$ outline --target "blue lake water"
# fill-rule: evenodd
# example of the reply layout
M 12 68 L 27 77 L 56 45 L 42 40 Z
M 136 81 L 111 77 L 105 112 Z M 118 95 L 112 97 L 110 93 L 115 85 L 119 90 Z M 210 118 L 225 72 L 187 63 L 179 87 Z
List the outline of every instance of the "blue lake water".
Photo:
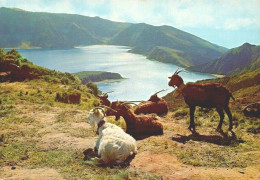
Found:
M 168 86 L 168 76 L 171 76 L 179 66 L 149 60 L 144 56 L 126 52 L 131 48 L 122 46 L 114 46 L 94 45 L 96 46 L 91 46 L 68 49 L 58 49 L 54 50 L 46 49 L 20 49 L 19 52 L 25 57 L 34 63 L 38 65 L 64 72 L 68 72 L 73 73 L 83 71 L 103 71 L 120 73 L 126 80 L 115 82 L 98 84 L 99 89 L 104 92 L 115 91 L 109 95 L 109 100 L 146 100 L 154 93 L 162 89 L 167 89 L 167 91 L 160 93 L 159 96 L 162 96 L 172 91 L 174 89 Z M 183 77 L 185 82 L 193 82 L 198 80 L 214 78 L 214 76 L 207 74 L 191 72 L 183 72 L 179 74 Z

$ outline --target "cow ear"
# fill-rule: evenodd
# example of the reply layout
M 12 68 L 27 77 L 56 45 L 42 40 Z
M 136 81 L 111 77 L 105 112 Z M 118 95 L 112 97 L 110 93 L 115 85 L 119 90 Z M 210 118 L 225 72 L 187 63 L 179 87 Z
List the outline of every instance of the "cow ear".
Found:
M 167 77 L 170 79 L 171 79 L 171 77 Z

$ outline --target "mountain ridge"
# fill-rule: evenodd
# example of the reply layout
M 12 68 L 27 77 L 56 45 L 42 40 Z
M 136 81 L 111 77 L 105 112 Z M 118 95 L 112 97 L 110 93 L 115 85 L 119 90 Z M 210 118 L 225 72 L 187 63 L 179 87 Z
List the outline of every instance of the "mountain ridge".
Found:
M 223 74 L 228 75 L 243 74 L 243 73 L 252 71 L 260 67 L 260 46 L 252 45 L 248 43 L 244 43 L 244 44 L 238 47 L 234 48 L 231 49 L 220 57 L 211 62 L 200 65 L 195 66 L 188 68 L 189 70 L 202 72 L 211 73 Z
M 76 46 L 99 45 L 105 44 L 114 45 L 126 45 L 132 48 L 131 52 L 144 55 L 151 59 L 176 64 L 183 67 L 187 67 L 211 61 L 224 53 L 227 49 L 209 42 L 191 34 L 169 26 L 154 26 L 143 23 L 135 24 L 131 23 L 115 22 L 97 17 L 90 17 L 76 14 L 33 12 L 19 10 L 1 7 L 0 10 L 0 17 L 3 21 L 0 22 L 0 33 L 2 37 L 0 44 L 0 48 L 17 47 L 24 45 L 24 47 L 57 48 L 71 48 Z M 187 59 L 184 64 L 181 60 Z

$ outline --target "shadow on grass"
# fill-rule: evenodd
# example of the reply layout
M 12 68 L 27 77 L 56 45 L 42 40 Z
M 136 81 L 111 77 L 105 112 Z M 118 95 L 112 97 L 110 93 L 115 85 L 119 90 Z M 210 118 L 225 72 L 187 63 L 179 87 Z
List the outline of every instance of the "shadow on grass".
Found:
M 188 136 L 177 134 L 177 136 L 172 138 L 173 141 L 179 142 L 184 144 L 190 140 L 197 141 L 205 142 L 214 144 L 218 145 L 222 145 L 227 146 L 235 144 L 243 143 L 245 142 L 241 139 L 237 139 L 236 134 L 232 131 L 231 130 L 232 135 L 230 136 L 229 137 L 228 133 L 224 133 L 223 131 L 218 132 L 221 134 L 219 135 L 204 135 L 200 134 L 197 132 L 193 131 L 192 134 L 188 135 Z
M 135 155 L 135 154 L 132 155 L 127 158 L 123 163 L 119 164 L 106 164 L 102 163 L 102 161 L 98 155 L 99 154 L 92 149 L 93 148 L 89 148 L 87 149 L 83 152 L 84 156 L 83 160 L 87 162 L 86 164 L 90 165 L 94 165 L 102 167 L 108 167 L 112 168 L 115 167 L 119 167 L 124 168 L 130 166 L 130 162 L 134 159 Z

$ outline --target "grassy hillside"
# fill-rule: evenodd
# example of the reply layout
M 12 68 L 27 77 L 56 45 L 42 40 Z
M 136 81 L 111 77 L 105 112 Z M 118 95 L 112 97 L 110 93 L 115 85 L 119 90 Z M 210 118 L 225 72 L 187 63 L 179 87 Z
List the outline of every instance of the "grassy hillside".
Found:
M 120 32 L 110 40 L 110 44 L 129 46 L 134 47 L 131 52 L 143 54 L 147 56 L 151 59 L 155 59 L 160 61 L 165 62 L 171 63 L 179 65 L 183 67 L 188 67 L 194 65 L 208 62 L 218 57 L 223 54 L 227 49 L 213 44 L 188 33 L 184 32 L 172 27 L 168 26 L 153 26 L 146 24 L 141 24 L 133 24 Z
M 159 136 L 153 136 L 137 141 L 138 152 L 129 166 L 105 167 L 97 164 L 97 159 L 89 159 L 93 156 L 85 152 L 90 148 L 93 149 L 97 137 L 96 130 L 87 123 L 88 111 L 99 102 L 95 96 L 93 90 L 84 85 L 81 85 L 79 79 L 64 81 L 59 80 L 67 74 L 57 72 L 57 76 L 50 70 L 44 68 L 48 75 L 40 75 L 36 78 L 16 81 L 15 77 L 10 81 L 0 83 L 0 178 L 5 179 L 109 179 L 119 180 L 132 179 L 143 180 L 174 179 L 259 179 L 260 155 L 259 119 L 243 117 L 241 110 L 246 103 L 259 100 L 260 88 L 258 78 L 253 78 L 259 76 L 259 70 L 240 76 L 239 80 L 230 78 L 216 80 L 234 84 L 239 84 L 249 78 L 250 84 L 233 92 L 236 99 L 231 108 L 234 118 L 234 135 L 226 132 L 228 126 L 225 118 L 223 126 L 225 133 L 221 134 L 214 130 L 219 120 L 216 111 L 197 110 L 195 120 L 197 127 L 198 134 L 193 134 L 187 129 L 189 121 L 188 110 L 182 99 L 178 100 L 167 99 L 171 109 L 168 114 L 157 119 L 164 125 L 164 134 Z M 11 53 L 13 59 L 19 66 L 30 65 L 30 61 L 24 59 L 14 49 L 8 53 L 1 51 L 0 62 L 6 61 L 6 57 L 10 58 Z M 63 102 L 69 94 L 81 94 L 79 103 Z M 114 117 L 107 117 L 107 121 L 114 123 L 126 129 L 124 120 L 114 121 Z M 32 72 L 39 73 L 42 68 L 38 66 Z M 174 107 L 179 104 L 179 109 Z M 57 93 L 61 95 L 58 99 Z
M 129 25 L 126 23 L 118 23 L 102 19 L 98 17 L 88 17 L 79 15 L 63 14 L 46 13 L 30 12 L 17 9 L 4 8 L 0 8 L 0 17 L 3 21 L 0 21 L 0 32 L 2 39 L 0 43 L 0 47 L 17 47 L 25 45 L 34 47 L 49 48 L 70 48 L 76 46 L 85 45 L 102 44 L 106 42 L 108 38 L 116 34 L 120 29 L 124 28 Z
M 252 71 L 260 67 L 260 46 L 252 45 L 248 43 L 246 43 L 241 46 L 230 50 L 222 56 L 215 60 L 211 62 L 202 65 L 198 65 L 193 67 L 191 67 L 188 69 L 195 71 L 211 73 L 224 74 L 228 75 L 241 74 Z
M 145 55 L 149 58 L 165 62 L 176 64 L 180 66 L 187 67 L 208 62 L 217 58 L 224 53 L 227 49 L 216 45 L 190 34 L 169 26 L 154 26 L 146 24 L 135 24 L 114 22 L 96 17 L 90 17 L 72 14 L 59 14 L 49 13 L 29 12 L 18 9 L 4 8 L 0 8 L 0 31 L 1 37 L 0 48 L 14 47 L 27 48 L 71 48 L 77 46 L 81 46 L 101 44 L 122 45 L 134 48 L 131 52 Z
M 98 82 L 108 80 L 119 80 L 124 78 L 120 75 L 121 74 L 108 72 L 98 71 L 83 71 L 81 72 L 75 73 L 76 76 L 81 80 L 82 84 L 86 84 L 90 82 Z
M 158 136 L 153 136 L 137 141 L 138 153 L 129 166 L 104 167 L 97 164 L 96 160 L 92 160 L 84 151 L 92 147 L 97 139 L 96 129 L 92 129 L 86 120 L 90 109 L 96 100 L 90 92 L 83 93 L 81 104 L 69 104 L 55 101 L 55 93 L 62 90 L 66 90 L 72 86 L 58 83 L 50 83 L 39 79 L 22 82 L 8 82 L 0 83 L 0 177 L 4 179 L 96 179 L 113 179 L 118 180 L 133 179 L 142 180 L 175 179 L 259 179 L 260 141 L 259 134 L 255 134 L 256 127 L 260 124 L 258 119 L 246 118 L 241 115 L 240 99 L 233 103 L 231 108 L 234 118 L 234 136 L 229 133 L 220 134 L 214 130 L 219 120 L 218 116 L 214 110 L 207 112 L 203 110 L 197 110 L 195 120 L 199 134 L 193 135 L 188 130 L 188 110 L 184 104 L 174 112 L 171 108 L 167 115 L 158 119 L 164 126 L 164 135 Z M 108 117 L 108 121 L 125 128 L 125 124 L 122 118 L 116 123 L 113 117 Z M 251 100 L 251 94 L 244 91 L 245 100 Z M 225 132 L 227 128 L 227 119 L 225 119 L 223 126 Z M 238 99 L 238 91 L 233 95 Z M 80 85 L 79 92 L 84 87 Z
M 1 75 L 0 82 L 7 81 L 20 81 L 38 79 L 42 79 L 46 81 L 51 82 L 66 84 L 73 84 L 78 85 L 80 84 L 80 80 L 75 76 L 69 73 L 63 73 L 36 65 L 20 55 L 19 52 L 14 49 L 10 50 L 11 51 L 6 52 L 2 49 L 0 49 L 0 69 Z M 5 76 L 4 73 L 8 73 Z

